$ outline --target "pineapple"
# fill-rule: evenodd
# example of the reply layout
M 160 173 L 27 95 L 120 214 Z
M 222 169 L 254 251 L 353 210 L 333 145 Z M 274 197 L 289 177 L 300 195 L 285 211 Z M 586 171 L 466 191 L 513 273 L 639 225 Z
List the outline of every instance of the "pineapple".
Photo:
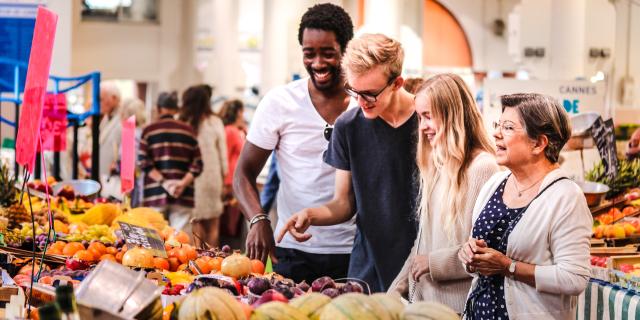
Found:
M 23 205 L 17 203 L 16 198 L 15 179 L 9 175 L 9 171 L 6 165 L 2 165 L 0 172 L 0 217 L 5 217 L 8 221 L 9 227 L 12 228 L 20 225 L 21 222 L 26 222 L 30 221 L 30 216 L 26 209 Z

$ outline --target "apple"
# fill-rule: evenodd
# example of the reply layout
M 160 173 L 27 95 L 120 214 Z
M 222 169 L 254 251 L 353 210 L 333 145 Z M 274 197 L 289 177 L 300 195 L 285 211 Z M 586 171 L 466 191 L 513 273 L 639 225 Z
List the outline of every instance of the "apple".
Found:
M 634 270 L 634 266 L 629 264 L 620 264 L 618 267 L 619 270 L 625 273 L 629 273 Z
M 73 187 L 67 185 L 60 189 L 57 195 L 57 196 L 65 198 L 68 200 L 73 200 L 75 197 L 75 193 Z
M 68 269 L 73 270 L 85 270 L 89 268 L 90 266 L 87 262 L 72 258 L 68 258 L 65 263 L 65 265 Z
M 289 301 L 284 295 L 277 291 L 273 289 L 268 289 L 270 290 L 265 291 L 257 301 L 253 303 L 252 307 L 256 308 L 261 305 L 268 302 L 275 301 L 280 301 L 286 303 Z

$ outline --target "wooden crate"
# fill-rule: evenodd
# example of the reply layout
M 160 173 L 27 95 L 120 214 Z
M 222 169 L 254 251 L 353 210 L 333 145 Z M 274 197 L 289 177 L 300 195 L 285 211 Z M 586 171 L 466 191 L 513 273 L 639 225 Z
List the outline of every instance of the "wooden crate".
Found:
M 632 255 L 638 252 L 636 247 L 595 247 L 591 249 L 591 255 L 598 256 L 621 256 Z
M 607 260 L 607 267 L 610 269 L 614 269 L 619 270 L 618 267 L 622 264 L 628 264 L 633 265 L 639 263 L 640 263 L 640 255 L 623 255 L 619 256 L 613 256 Z

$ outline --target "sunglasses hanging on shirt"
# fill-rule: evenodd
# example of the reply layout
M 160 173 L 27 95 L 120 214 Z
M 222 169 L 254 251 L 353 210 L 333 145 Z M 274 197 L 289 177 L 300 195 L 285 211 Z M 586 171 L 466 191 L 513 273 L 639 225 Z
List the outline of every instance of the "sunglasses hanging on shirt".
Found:
M 323 132 L 324 138 L 328 141 L 332 140 L 331 139 L 332 132 L 333 130 L 333 126 L 326 124 Z

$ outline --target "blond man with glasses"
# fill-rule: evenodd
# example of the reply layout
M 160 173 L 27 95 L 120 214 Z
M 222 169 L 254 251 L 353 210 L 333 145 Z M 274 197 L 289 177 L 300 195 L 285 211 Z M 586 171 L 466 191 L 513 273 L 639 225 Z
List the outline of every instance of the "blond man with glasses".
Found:
M 413 104 L 414 96 L 402 88 L 404 80 L 401 75 L 404 52 L 399 42 L 380 34 L 365 34 L 349 42 L 342 63 L 346 78 L 345 92 L 358 102 L 359 108 L 347 110 L 335 123 L 329 146 L 324 158 L 325 163 L 337 169 L 334 196 L 332 200 L 320 206 L 304 209 L 292 216 L 281 230 L 279 240 L 289 233 L 298 241 L 306 241 L 313 237 L 305 231 L 311 226 L 324 226 L 342 223 L 356 217 L 357 231 L 349 267 L 349 277 L 364 280 L 373 292 L 386 291 L 404 264 L 416 236 L 416 223 L 414 217 L 416 193 L 415 175 L 417 171 L 415 161 L 416 137 L 418 121 Z

